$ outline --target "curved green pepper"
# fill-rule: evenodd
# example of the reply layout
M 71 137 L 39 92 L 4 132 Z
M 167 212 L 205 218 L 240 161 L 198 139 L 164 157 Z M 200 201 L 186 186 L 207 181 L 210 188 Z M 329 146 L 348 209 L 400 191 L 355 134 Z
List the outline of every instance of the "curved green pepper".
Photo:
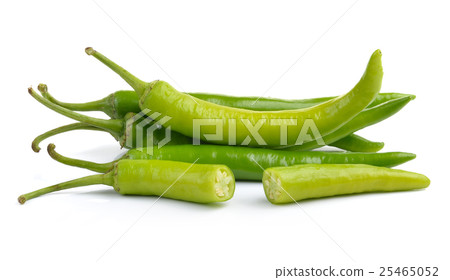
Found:
M 135 195 L 158 196 L 187 201 L 201 203 L 222 202 L 228 200 L 233 196 L 235 188 L 235 182 L 233 174 L 227 166 L 221 165 L 190 164 L 188 163 L 158 160 L 128 160 L 124 159 L 115 163 L 112 169 L 104 174 L 93 175 L 58 184 L 22 195 L 18 199 L 19 203 L 23 204 L 28 200 L 48 193 L 71 188 L 96 184 L 103 184 L 111 186 L 120 194 L 129 195 Z
M 380 150 L 384 147 L 384 142 L 374 142 L 354 134 L 351 134 L 335 142 L 327 145 L 333 146 L 339 148 L 343 150 L 355 152 L 376 152 Z M 71 131 L 80 130 L 84 130 L 105 131 L 102 129 L 88 124 L 82 123 L 74 123 L 68 125 L 62 126 L 48 131 L 36 137 L 32 142 L 32 150 L 37 153 L 41 150 L 39 146 L 41 142 L 53 136 L 63 133 Z M 175 138 L 170 140 L 169 144 L 177 143 L 178 144 L 187 144 L 185 136 L 180 136 L 179 138 Z M 155 146 L 165 137 L 165 135 L 161 135 L 161 131 L 156 129 L 155 133 L 158 133 L 154 137 Z M 133 142 L 136 144 L 136 141 Z
M 269 111 L 284 110 L 308 108 L 329 101 L 337 96 L 307 99 L 290 100 L 273 98 L 257 97 L 241 97 L 226 95 L 203 93 L 187 93 L 190 95 L 199 99 L 220 105 L 237 108 L 259 111 Z M 62 107 L 75 111 L 102 111 L 110 117 L 114 119 L 124 118 L 128 112 L 140 113 L 138 94 L 134 91 L 126 90 L 117 91 L 100 100 L 83 103 L 73 103 L 61 102 L 48 93 L 42 84 L 38 87 L 45 98 Z M 372 102 L 366 107 L 369 108 L 393 99 L 409 96 L 414 99 L 414 95 L 398 93 L 379 93 Z
M 367 192 L 376 192 L 401 191 L 425 188 L 429 186 L 430 180 L 425 176 L 421 174 L 399 170 L 360 164 L 346 164 L 342 165 L 328 164 L 309 164 L 293 166 L 269 168 L 265 170 L 263 178 L 263 184 L 265 193 L 268 200 L 272 203 L 277 204 L 290 203 L 306 199 Z
M 247 147 L 238 147 L 215 145 L 175 145 L 158 148 L 131 149 L 122 158 L 134 160 L 142 160 L 147 159 L 176 161 L 187 162 L 195 162 L 205 164 L 223 164 L 229 167 L 233 172 L 236 179 L 243 180 L 261 180 L 263 174 L 263 170 L 267 168 L 281 166 L 289 166 L 299 164 L 334 164 L 361 163 L 389 167 L 395 166 L 416 158 L 414 154 L 401 152 L 379 153 L 358 153 L 313 151 L 307 152 L 303 152 L 263 149 Z M 106 172 L 112 168 L 116 161 L 108 163 L 101 164 L 65 157 L 57 153 L 54 149 L 54 145 L 50 144 L 48 147 L 48 151 L 51 157 L 61 163 L 91 170 L 97 172 Z
M 72 130 L 88 128 L 92 126 L 98 129 L 90 128 L 92 130 L 100 130 L 108 132 L 124 147 L 129 148 L 139 147 L 138 145 L 136 130 L 136 118 L 140 118 L 143 115 L 137 114 L 129 113 L 126 119 L 106 120 L 85 116 L 62 107 L 40 96 L 30 88 L 28 92 L 39 102 L 53 110 L 66 116 L 75 119 L 84 123 L 84 125 L 78 124 L 74 124 L 58 128 L 45 133 L 37 137 L 33 142 L 32 146 L 34 151 L 39 152 L 39 143 L 43 140 L 54 135 Z M 338 145 L 346 146 L 346 142 L 354 141 L 354 139 L 345 139 L 346 136 L 358 130 L 383 120 L 396 113 L 415 97 L 407 96 L 399 99 L 394 99 L 363 111 L 350 121 L 339 129 L 323 138 L 325 144 L 331 145 L 332 143 L 342 139 Z M 171 139 L 170 144 L 187 144 L 192 143 L 192 139 L 174 131 L 171 131 Z M 166 133 L 164 128 L 154 129 L 152 134 L 153 138 L 153 144 L 158 144 L 161 140 L 165 139 Z M 294 146 L 286 149 L 295 150 L 300 149 L 305 150 L 317 148 L 321 146 L 316 142 L 312 141 L 299 146 Z M 371 152 L 367 148 L 362 146 L 358 147 L 353 146 L 354 151 Z M 146 137 L 148 133 L 143 133 L 144 138 L 140 143 L 148 143 Z M 40 90 L 44 89 L 41 85 Z M 43 94 L 47 92 L 46 88 Z M 380 148 L 378 144 L 374 144 Z
M 339 137 L 340 139 L 332 143 L 328 139 L 326 142 L 327 145 L 334 146 L 348 151 L 359 152 L 375 152 L 383 148 L 384 144 L 379 142 L 372 142 L 359 136 L 354 136 L 349 135 L 342 138 L 342 133 Z M 83 129 L 100 130 L 102 129 L 94 129 L 87 124 L 83 126 L 79 124 L 77 125 L 74 124 L 54 129 L 39 136 L 33 142 L 32 147 L 35 152 L 39 151 L 39 143 L 43 140 L 54 135 L 72 130 Z M 46 85 L 41 84 L 37 87 L 45 98 L 62 107 L 73 110 L 93 109 L 94 105 L 89 105 L 85 107 L 81 104 L 62 103 L 49 94 Z M 238 106 L 248 104 L 252 98 L 239 98 L 207 94 L 202 95 L 210 95 L 213 103 L 219 103 Z M 411 101 L 416 97 L 413 95 L 397 93 L 380 93 L 368 107 L 369 109 L 384 102 L 405 97 L 409 97 Z M 137 147 L 136 140 L 128 135 L 128 137 L 121 137 L 122 140 L 121 145 L 129 148 Z M 280 109 L 276 100 L 274 105 L 268 101 L 276 99 L 267 99 L 267 101 L 257 102 L 256 104 L 264 109 L 271 108 Z M 107 103 L 105 100 L 111 100 L 117 92 L 102 100 L 91 102 L 85 104 L 97 104 L 94 106 L 105 108 L 109 111 L 114 109 L 103 106 Z M 289 102 L 285 104 L 295 104 L 299 106 L 304 106 L 314 103 L 310 100 L 293 100 L 294 103 L 288 103 L 291 101 L 281 100 L 279 102 Z M 137 94 L 133 91 L 120 91 L 120 93 L 130 93 L 129 98 L 137 100 Z M 175 142 L 177 138 L 183 139 L 183 142 L 177 142 L 180 144 L 186 144 L 188 138 L 175 135 Z M 388 112 L 387 116 L 379 120 L 382 120 L 392 115 L 399 110 L 394 108 L 392 112 Z M 131 140 L 128 146 L 124 143 L 127 138 Z M 373 115 L 381 116 L 379 113 L 373 112 Z M 125 103 L 123 102 L 115 102 L 118 104 Z M 331 135 L 325 138 L 330 139 Z M 157 134 L 160 130 L 154 132 Z M 264 103 L 264 107 L 260 106 Z M 120 99 L 125 101 L 125 98 Z M 351 129 L 355 131 L 358 129 Z M 128 123 L 131 123 L 131 119 Z
M 304 151 L 313 149 L 321 147 L 335 142 L 349 135 L 356 131 L 379 122 L 387 118 L 396 113 L 409 103 L 412 99 L 409 97 L 402 97 L 402 98 L 391 100 L 368 109 L 364 110 L 351 120 L 337 130 L 330 134 L 325 136 L 322 138 L 324 143 L 320 144 L 314 141 L 307 142 L 302 145 L 287 147 L 280 146 L 279 148 L 283 149 L 292 150 L 299 150 Z
M 167 83 L 162 81 L 155 81 L 151 83 L 146 83 L 136 78 L 127 71 L 91 48 L 87 48 L 86 53 L 93 56 L 121 76 L 138 93 L 141 110 L 149 109 L 153 112 L 160 112 L 172 118 L 165 126 L 170 125 L 172 129 L 187 136 L 198 137 L 202 140 L 219 144 L 246 144 L 254 146 L 273 146 L 301 144 L 303 140 L 298 138 L 306 121 L 311 120 L 320 134 L 324 136 L 336 130 L 350 120 L 371 103 L 380 90 L 383 74 L 381 62 L 381 52 L 378 50 L 373 53 L 370 59 L 365 72 L 358 84 L 348 93 L 313 107 L 302 109 L 278 111 L 253 111 L 227 107 L 204 101 L 186 94 L 179 92 Z M 222 137 L 208 138 L 209 132 L 198 131 L 198 135 L 194 132 L 195 120 L 205 120 L 204 124 L 219 125 L 222 129 Z M 249 139 L 249 126 L 259 126 L 258 132 L 262 139 Z M 287 127 L 291 125 L 291 132 L 284 135 L 279 131 L 281 127 Z M 311 141 L 321 138 L 316 135 Z

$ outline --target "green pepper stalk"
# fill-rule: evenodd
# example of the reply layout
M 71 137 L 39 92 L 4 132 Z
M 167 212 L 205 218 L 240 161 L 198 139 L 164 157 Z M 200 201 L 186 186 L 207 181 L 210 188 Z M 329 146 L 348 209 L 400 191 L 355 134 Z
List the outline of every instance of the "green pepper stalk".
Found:
M 33 141 L 31 147 L 32 145 L 32 150 L 37 153 L 42 149 L 39 146 L 40 143 L 46 139 L 52 136 L 70 131 L 79 130 L 89 130 L 100 131 L 104 131 L 103 129 L 84 123 L 74 123 L 67 125 L 56 128 L 46 132 L 36 137 Z
M 38 94 L 30 87 L 28 91 L 32 97 L 36 99 L 40 103 L 54 111 L 73 119 L 83 123 L 78 125 L 74 124 L 55 129 L 37 137 L 33 142 L 32 146 L 33 150 L 37 152 L 40 150 L 39 143 L 46 138 L 60 133 L 72 130 L 83 129 L 98 130 L 107 132 L 113 136 L 120 143 L 122 147 L 130 148 L 144 145 L 148 143 L 155 145 L 166 139 L 166 130 L 162 127 L 157 126 L 157 123 L 146 117 L 145 124 L 142 128 L 143 131 L 140 135 L 143 139 L 137 138 L 137 125 L 144 124 L 140 120 L 142 116 L 132 113 L 127 114 L 124 119 L 104 119 L 96 118 L 77 113 L 62 107 L 44 98 Z M 183 144 L 192 143 L 192 139 L 176 132 L 171 132 L 171 139 L 169 144 Z M 46 87 L 41 86 L 40 89 L 46 91 Z M 150 136 L 148 132 L 150 128 L 152 132 Z M 152 137 L 150 140 L 148 137 Z
M 150 150 L 150 148 L 136 149 L 129 150 L 121 159 L 140 160 L 164 160 L 185 162 L 189 163 L 197 160 L 197 163 L 206 164 L 223 164 L 229 167 L 233 171 L 234 175 L 237 180 L 249 180 L 258 181 L 262 178 L 264 169 L 272 167 L 283 166 L 289 166 L 299 164 L 341 164 L 354 163 L 367 164 L 378 166 L 392 167 L 414 159 L 416 156 L 410 153 L 396 152 L 382 153 L 360 153 L 315 151 L 303 152 L 263 149 L 248 147 L 239 147 L 216 145 L 173 145 Z M 51 157 L 57 161 L 64 164 L 83 168 L 97 172 L 106 172 L 112 169 L 116 161 L 101 164 L 77 159 L 68 158 L 57 153 L 53 144 L 48 145 L 48 152 Z
M 273 98 L 241 97 L 225 95 L 205 93 L 187 93 L 196 98 L 220 105 L 237 108 L 259 111 L 271 111 L 297 109 L 307 108 L 321 104 L 337 97 L 326 97 L 307 99 L 289 100 Z M 128 112 L 140 113 L 138 94 L 134 91 L 126 90 L 117 91 L 100 100 L 83 103 L 73 103 L 61 102 L 51 95 L 45 90 L 43 94 L 45 98 L 62 107 L 75 111 L 99 111 L 103 112 L 113 119 L 118 119 L 123 118 Z M 408 96 L 415 98 L 413 95 L 398 93 L 379 93 L 373 101 L 369 104 L 367 109 L 390 100 Z M 37 88 L 42 92 L 40 88 L 46 86 L 41 84 Z
M 306 199 L 367 192 L 381 192 L 402 191 L 426 188 L 430 185 L 430 180 L 425 176 L 421 174 L 406 171 L 373 166 L 361 164 L 307 164 L 285 167 L 279 167 L 269 168 L 265 170 L 263 178 L 263 184 L 265 193 L 267 198 L 271 203 L 278 204 L 290 203 Z
M 130 112 L 139 113 L 140 111 L 137 94 L 133 91 L 125 90 L 117 91 L 111 94 L 106 97 L 99 100 L 83 103 L 72 103 L 62 102 L 56 99 L 51 95 L 47 91 L 46 85 L 40 84 L 38 87 L 39 90 L 45 98 L 60 106 L 73 111 L 100 111 L 104 113 L 113 119 L 120 119 L 124 118 L 126 114 Z
M 233 174 L 227 166 L 221 165 L 189 164 L 190 163 L 156 160 L 129 160 L 125 159 L 116 162 L 111 170 L 103 174 L 93 175 L 65 182 L 41 189 L 19 196 L 18 200 L 20 204 L 24 204 L 26 201 L 39 196 L 57 191 L 73 188 L 97 184 L 101 184 L 112 186 L 116 192 L 125 195 L 134 195 L 157 196 L 192 202 L 202 203 L 223 202 L 229 200 L 233 196 L 235 188 L 235 182 Z
M 277 111 L 253 111 L 227 107 L 204 101 L 186 94 L 179 92 L 167 83 L 162 81 L 156 81 L 149 83 L 144 82 L 132 75 L 127 71 L 98 52 L 91 48 L 86 48 L 86 53 L 93 56 L 118 74 L 135 90 L 139 97 L 140 110 L 148 109 L 154 112 L 162 112 L 172 118 L 166 125 L 170 125 L 172 129 L 187 136 L 194 137 L 194 120 L 220 120 L 223 126 L 223 137 L 215 139 L 207 139 L 207 133 L 199 131 L 199 139 L 219 144 L 230 144 L 230 139 L 234 138 L 233 142 L 240 144 L 247 143 L 248 136 L 248 126 L 241 120 L 248 120 L 253 126 L 262 120 L 262 124 L 258 132 L 263 141 L 257 141 L 251 140 L 250 145 L 257 146 L 267 146 L 292 145 L 298 144 L 298 139 L 305 121 L 312 120 L 320 134 L 324 136 L 333 132 L 350 120 L 370 104 L 380 91 L 383 74 L 381 62 L 381 52 L 378 50 L 373 53 L 370 59 L 365 72 L 361 79 L 353 89 L 346 94 L 333 99 L 319 105 L 304 109 Z M 291 133 L 286 136 L 286 144 L 283 144 L 284 140 L 278 126 L 283 127 L 291 126 Z M 315 136 L 311 141 L 317 140 L 321 137 Z M 274 120 L 278 125 L 270 125 Z

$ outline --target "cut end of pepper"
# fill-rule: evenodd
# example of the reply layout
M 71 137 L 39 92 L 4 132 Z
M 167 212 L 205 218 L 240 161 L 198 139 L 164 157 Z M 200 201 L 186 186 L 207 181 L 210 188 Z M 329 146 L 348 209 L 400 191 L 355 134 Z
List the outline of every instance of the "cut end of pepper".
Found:
M 277 176 L 272 173 L 265 171 L 264 173 L 263 184 L 266 196 L 268 200 L 272 203 L 277 203 L 277 202 L 279 198 L 282 194 L 283 187 L 281 181 Z
M 85 48 L 85 50 L 86 54 L 91 55 L 92 55 L 96 52 L 92 47 L 89 47 Z
M 218 169 L 216 175 L 215 180 L 215 184 L 214 186 L 216 195 L 220 198 L 226 198 L 230 197 L 233 193 L 234 187 L 233 188 L 234 183 L 234 179 L 232 175 L 228 172 L 226 170 Z
M 25 196 L 22 195 L 18 197 L 18 201 L 20 204 L 24 204 L 25 203 L 27 199 L 26 200 Z

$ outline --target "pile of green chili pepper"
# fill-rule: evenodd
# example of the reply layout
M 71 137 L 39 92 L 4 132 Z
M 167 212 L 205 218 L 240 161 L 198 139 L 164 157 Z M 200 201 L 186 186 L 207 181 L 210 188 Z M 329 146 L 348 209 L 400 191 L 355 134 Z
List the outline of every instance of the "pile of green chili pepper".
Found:
M 109 163 L 98 163 L 66 157 L 56 152 L 54 144 L 48 144 L 48 153 L 55 160 L 64 164 L 84 168 L 101 174 L 93 175 L 61 183 L 22 195 L 18 199 L 21 205 L 28 200 L 44 194 L 65 189 L 96 184 L 110 185 L 121 194 L 150 195 L 200 203 L 222 202 L 233 198 L 236 180 L 261 181 L 267 198 L 273 204 L 290 203 L 305 199 L 374 191 L 399 191 L 426 188 L 430 182 L 428 178 L 421 174 L 389 168 L 414 159 L 415 154 L 402 152 L 379 152 L 385 143 L 371 141 L 355 134 L 358 130 L 382 121 L 398 112 L 416 96 L 398 93 L 380 93 L 383 74 L 380 50 L 372 54 L 362 78 L 349 92 L 343 95 L 309 99 L 287 100 L 270 98 L 242 97 L 205 93 L 181 93 L 166 82 L 158 80 L 148 83 L 142 81 L 92 48 L 86 48 L 86 53 L 94 57 L 115 72 L 134 89 L 117 91 L 100 100 L 83 103 L 69 103 L 60 101 L 50 94 L 45 84 L 39 84 L 38 93 L 31 87 L 27 90 L 33 98 L 46 107 L 77 122 L 53 129 L 36 137 L 32 143 L 32 151 L 39 152 L 41 142 L 54 135 L 75 130 L 94 130 L 108 132 L 123 147 L 130 149 L 119 159 Z M 111 119 L 96 118 L 85 115 L 80 111 L 102 111 Z M 326 145 L 336 147 L 343 151 L 321 151 L 316 149 Z

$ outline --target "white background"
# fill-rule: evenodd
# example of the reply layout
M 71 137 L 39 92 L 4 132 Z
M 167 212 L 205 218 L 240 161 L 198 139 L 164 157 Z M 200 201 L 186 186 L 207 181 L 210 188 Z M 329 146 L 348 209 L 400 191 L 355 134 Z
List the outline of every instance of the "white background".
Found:
M 155 279 L 274 279 L 276 267 L 360 267 L 379 272 L 378 266 L 440 266 L 440 279 L 449 279 L 449 175 L 448 128 L 450 27 L 449 7 L 445 1 L 228 1 L 163 1 L 87 1 L 3 1 L 0 7 L 1 42 L 0 46 L 2 91 L 1 114 L 2 179 L 0 201 L 0 279 L 24 279 L 27 275 L 55 279 L 85 277 Z M 47 195 L 20 205 L 16 201 L 18 194 L 91 173 L 87 171 L 58 164 L 49 158 L 44 149 L 37 155 L 30 148 L 31 141 L 37 134 L 72 121 L 43 107 L 28 95 L 27 87 L 47 83 L 52 94 L 62 100 L 75 102 L 95 100 L 129 86 L 107 68 L 83 52 L 86 46 L 94 47 L 146 81 L 164 79 L 180 90 L 288 98 L 304 98 L 344 94 L 359 80 L 372 51 L 382 49 L 385 74 L 382 90 L 414 94 L 418 97 L 393 118 L 359 132 L 369 139 L 386 142 L 383 151 L 403 151 L 417 153 L 417 159 L 401 166 L 403 170 L 425 173 L 433 182 L 426 191 L 359 195 L 307 201 L 299 205 L 273 206 L 266 200 L 260 183 L 237 183 L 235 198 L 222 205 L 202 205 L 162 199 L 150 208 L 156 197 L 122 197 L 106 186 L 94 186 Z M 110 161 L 123 152 L 109 135 L 98 132 L 74 132 L 51 139 L 59 152 L 70 156 L 103 162 Z

